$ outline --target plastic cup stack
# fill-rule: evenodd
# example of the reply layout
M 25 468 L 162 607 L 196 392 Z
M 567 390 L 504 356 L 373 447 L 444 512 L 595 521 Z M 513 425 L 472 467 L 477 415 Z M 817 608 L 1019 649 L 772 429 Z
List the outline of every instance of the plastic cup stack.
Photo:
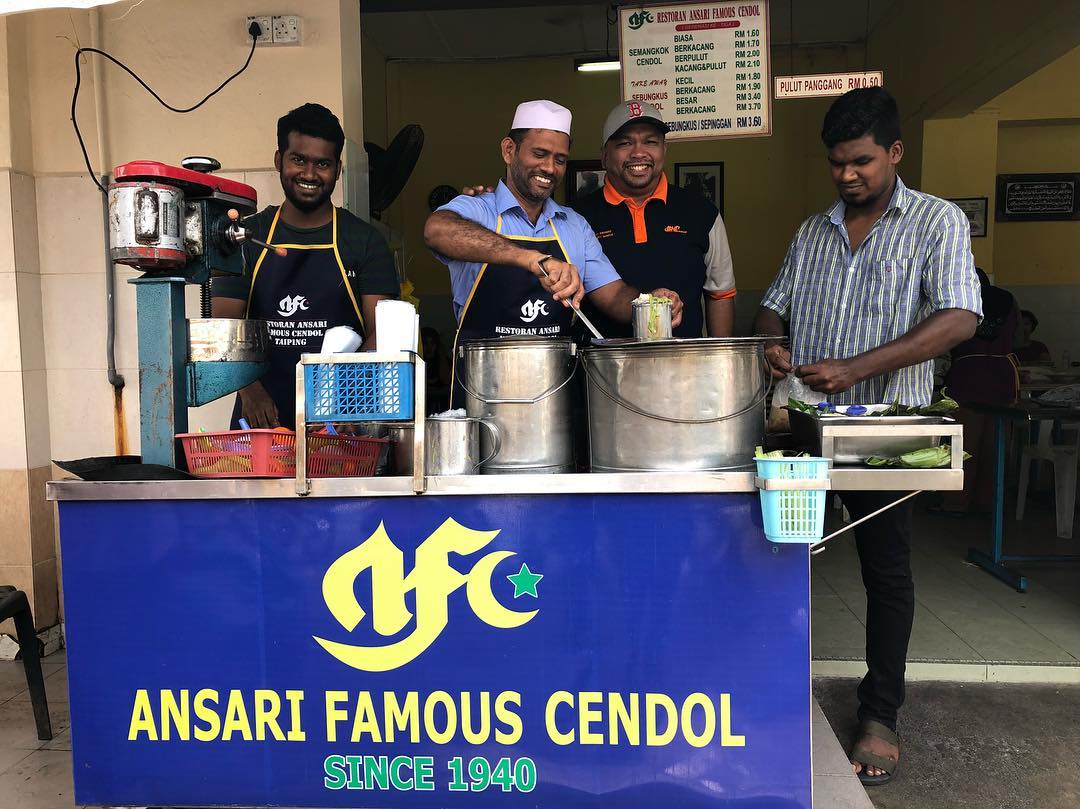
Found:
M 376 306 L 376 342 L 378 352 L 391 352 L 416 351 L 418 346 L 419 330 L 419 317 L 414 306 L 408 302 L 395 300 L 380 300 Z
M 349 326 L 334 326 L 325 331 L 320 353 L 324 354 L 337 353 L 348 353 L 355 352 L 360 346 L 362 341 L 360 335 Z

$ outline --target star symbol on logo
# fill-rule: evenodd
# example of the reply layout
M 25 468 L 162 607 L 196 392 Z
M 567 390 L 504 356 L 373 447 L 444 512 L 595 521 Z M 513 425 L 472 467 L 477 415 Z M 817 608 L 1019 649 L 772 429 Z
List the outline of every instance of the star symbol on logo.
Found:
M 528 595 L 534 598 L 538 598 L 537 587 L 538 582 L 545 577 L 541 574 L 532 572 L 526 563 L 523 563 L 518 573 L 506 577 L 514 586 L 514 598 L 516 599 L 524 595 Z

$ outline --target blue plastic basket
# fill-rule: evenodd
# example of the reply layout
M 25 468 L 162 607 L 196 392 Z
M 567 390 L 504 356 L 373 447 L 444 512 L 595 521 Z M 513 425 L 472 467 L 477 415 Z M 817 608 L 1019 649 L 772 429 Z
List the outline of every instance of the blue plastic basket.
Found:
M 765 534 L 770 541 L 778 543 L 812 543 L 822 539 L 827 490 L 769 490 L 761 489 L 760 496 Z M 830 460 L 826 458 L 801 457 L 797 458 L 755 458 L 759 477 L 766 480 L 827 480 Z
M 305 417 L 307 421 L 334 421 L 338 422 L 396 420 L 412 420 L 414 411 L 414 365 L 408 362 L 361 362 L 304 365 L 305 397 Z

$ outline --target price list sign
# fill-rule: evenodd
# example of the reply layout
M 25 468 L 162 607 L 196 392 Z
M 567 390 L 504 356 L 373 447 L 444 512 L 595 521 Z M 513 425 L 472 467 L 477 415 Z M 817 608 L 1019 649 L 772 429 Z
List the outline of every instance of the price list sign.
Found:
M 620 50 L 623 100 L 648 102 L 658 108 L 671 129 L 667 137 L 672 140 L 765 136 L 771 134 L 769 19 L 768 0 L 745 0 L 741 2 L 683 3 L 621 7 L 619 13 Z

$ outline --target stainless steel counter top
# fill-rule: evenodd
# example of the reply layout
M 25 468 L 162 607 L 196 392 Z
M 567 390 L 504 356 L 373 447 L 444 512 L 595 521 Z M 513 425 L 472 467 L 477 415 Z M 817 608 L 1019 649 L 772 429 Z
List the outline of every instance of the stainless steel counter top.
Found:
M 597 493 L 662 493 L 755 492 L 752 472 L 727 473 L 680 473 L 529 475 L 428 476 L 426 494 L 447 495 L 518 495 Z M 176 481 L 116 482 L 60 481 L 48 483 L 48 498 L 57 500 L 296 498 L 294 478 L 279 479 L 228 479 Z M 390 477 L 312 479 L 310 498 L 414 496 L 411 477 Z
M 545 475 L 496 475 L 428 477 L 426 495 L 520 495 L 575 494 L 756 493 L 753 471 L 740 472 L 697 472 Z M 174 481 L 94 482 L 74 479 L 48 482 L 47 498 L 55 501 L 254 499 L 296 497 L 294 478 L 278 479 L 213 479 Z M 831 488 L 835 491 L 875 490 L 880 491 L 952 490 L 963 488 L 963 472 L 958 469 L 920 470 L 835 467 L 831 472 Z M 411 477 L 312 479 L 309 498 L 414 496 Z

